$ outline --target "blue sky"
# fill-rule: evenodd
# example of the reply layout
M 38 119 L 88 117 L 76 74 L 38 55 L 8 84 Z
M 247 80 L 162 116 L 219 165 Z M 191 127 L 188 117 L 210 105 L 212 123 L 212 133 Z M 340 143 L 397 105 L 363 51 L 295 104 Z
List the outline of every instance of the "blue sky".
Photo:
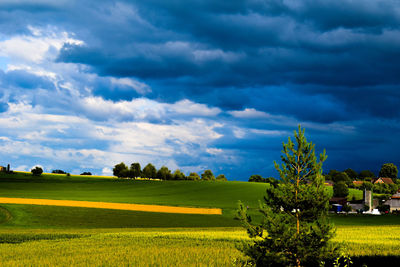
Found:
M 396 1 L 271 0 L 267 1 L 150 0 L 144 1 L 84 1 L 19 0 L 0 2 L 0 159 L 3 164 L 11 163 L 14 169 L 27 170 L 38 163 L 47 171 L 60 169 L 73 173 L 88 171 L 98 174 L 110 174 L 113 166 L 122 161 L 126 163 L 139 162 L 144 165 L 151 161 L 158 168 L 163 165 L 186 172 L 212 169 L 215 174 L 223 173 L 231 180 L 247 180 L 251 173 L 277 177 L 272 161 L 279 161 L 282 144 L 300 124 L 305 127 L 308 140 L 313 141 L 320 153 L 325 147 L 328 157 L 323 169 L 378 170 L 383 163 L 390 162 L 400 165 L 400 67 L 400 4 Z

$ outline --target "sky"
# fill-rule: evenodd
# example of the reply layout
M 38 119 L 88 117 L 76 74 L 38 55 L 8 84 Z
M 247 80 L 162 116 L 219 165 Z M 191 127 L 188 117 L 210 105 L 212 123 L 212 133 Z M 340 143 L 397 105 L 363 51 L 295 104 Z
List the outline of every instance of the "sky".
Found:
M 187 174 L 211 169 L 215 175 L 225 174 L 229 180 L 246 180 L 253 174 L 278 177 L 273 161 L 280 162 L 282 145 L 300 124 L 306 129 L 306 137 L 316 145 L 317 154 L 325 148 L 328 157 L 323 170 L 352 168 L 357 171 L 366 169 L 378 172 L 382 164 L 388 161 L 400 166 L 400 2 L 392 0 L 342 0 L 249 0 L 245 1 L 185 0 L 108 1 L 40 0 L 1 0 L 0 6 L 0 166 L 10 163 L 13 170 L 28 170 L 38 164 L 48 171 L 58 169 L 77 174 L 87 171 L 100 175 L 111 175 L 114 164 L 139 162 L 143 166 L 150 162 L 158 168 L 164 165 L 173 170 L 180 169 Z

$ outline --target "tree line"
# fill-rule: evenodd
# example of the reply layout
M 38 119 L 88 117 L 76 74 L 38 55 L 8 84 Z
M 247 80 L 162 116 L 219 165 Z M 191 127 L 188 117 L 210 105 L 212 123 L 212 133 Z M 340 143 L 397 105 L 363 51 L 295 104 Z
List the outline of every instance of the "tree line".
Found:
M 157 170 L 153 164 L 149 163 L 142 169 L 140 163 L 132 163 L 129 168 L 124 162 L 115 165 L 113 169 L 113 175 L 119 178 L 133 178 L 131 179 L 140 178 L 145 178 L 165 180 L 191 180 L 196 181 L 201 180 L 205 180 L 228 181 L 224 174 L 220 174 L 216 178 L 211 170 L 206 170 L 200 175 L 195 172 L 191 172 L 187 177 L 181 170 L 177 169 L 173 173 L 168 167 L 164 166 Z
M 348 188 L 352 188 L 372 190 L 377 193 L 384 194 L 394 194 L 398 191 L 400 184 L 400 180 L 397 180 L 398 172 L 397 166 L 392 163 L 386 163 L 381 166 L 379 173 L 379 177 L 387 178 L 391 178 L 394 184 L 374 184 L 372 183 L 376 176 L 372 171 L 368 170 L 364 170 L 358 173 L 350 168 L 347 169 L 341 172 L 336 170 L 332 170 L 327 174 L 325 176 L 326 180 L 330 180 L 334 183 L 333 188 L 334 196 L 339 197 L 346 197 L 349 191 Z M 362 184 L 354 184 L 353 181 L 362 181 Z

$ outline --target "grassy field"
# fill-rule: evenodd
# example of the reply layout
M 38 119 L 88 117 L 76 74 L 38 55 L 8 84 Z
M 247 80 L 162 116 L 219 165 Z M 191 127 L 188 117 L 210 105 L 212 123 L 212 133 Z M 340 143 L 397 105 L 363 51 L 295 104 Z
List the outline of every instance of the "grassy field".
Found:
M 246 233 L 233 218 L 238 199 L 250 206 L 250 211 L 255 214 L 258 203 L 265 191 L 266 184 L 239 182 L 148 181 L 117 180 L 109 178 L 54 175 L 45 175 L 41 177 L 33 177 L 29 174 L 20 173 L 12 176 L 0 176 L 0 197 L 11 197 L 78 200 L 202 207 L 214 207 L 223 209 L 223 215 L 206 215 L 176 214 L 85 208 L 30 205 L 0 204 L 0 261 L 2 266 L 67 266 L 76 265 L 107 266 L 111 265 L 136 266 L 234 266 L 242 257 L 236 246 L 248 240 Z M 337 227 L 335 242 L 345 245 L 355 260 L 365 257 L 392 256 L 396 261 L 400 251 L 400 216 L 357 216 L 333 215 L 331 219 Z M 361 193 L 354 191 L 358 198 Z

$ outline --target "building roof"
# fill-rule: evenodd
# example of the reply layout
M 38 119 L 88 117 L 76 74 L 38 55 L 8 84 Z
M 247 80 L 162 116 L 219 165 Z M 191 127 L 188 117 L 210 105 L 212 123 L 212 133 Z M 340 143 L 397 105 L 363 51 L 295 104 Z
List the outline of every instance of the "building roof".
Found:
M 378 177 L 380 178 L 377 178 L 373 180 L 373 184 L 379 183 L 390 184 L 394 184 L 393 180 L 390 178 L 382 177 Z
M 364 181 L 353 181 L 353 184 L 356 185 L 363 185 Z
M 347 198 L 345 197 L 332 197 L 329 201 L 330 204 L 338 204 L 345 205 L 347 202 Z

